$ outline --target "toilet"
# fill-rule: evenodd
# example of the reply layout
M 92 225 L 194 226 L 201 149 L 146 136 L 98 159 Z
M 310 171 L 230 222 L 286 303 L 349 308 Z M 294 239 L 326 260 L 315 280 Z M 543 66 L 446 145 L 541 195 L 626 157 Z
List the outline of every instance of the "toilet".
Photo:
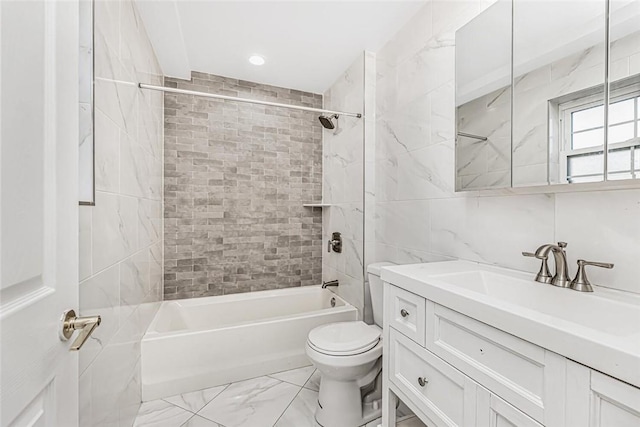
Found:
M 355 427 L 363 425 L 381 416 L 381 375 L 382 365 L 383 283 L 380 278 L 381 267 L 395 264 L 387 262 L 370 264 L 367 269 L 375 325 L 369 325 L 361 321 L 340 322 L 323 325 L 313 329 L 308 335 L 306 346 L 306 353 L 321 375 L 320 387 L 315 416 L 318 423 L 324 427 Z

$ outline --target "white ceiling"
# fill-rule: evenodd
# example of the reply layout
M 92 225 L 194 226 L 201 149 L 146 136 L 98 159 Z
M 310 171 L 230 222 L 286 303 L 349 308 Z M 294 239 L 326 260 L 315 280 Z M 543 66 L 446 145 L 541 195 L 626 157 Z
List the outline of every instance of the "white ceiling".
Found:
M 192 70 L 322 94 L 355 59 L 364 50 L 377 51 L 411 18 L 423 4 L 425 0 L 346 1 L 342 0 L 253 1 L 186 0 L 137 0 L 139 10 L 163 71 L 168 76 L 189 79 Z M 247 58 L 254 54 L 265 56 L 266 64 L 262 66 L 251 65 Z

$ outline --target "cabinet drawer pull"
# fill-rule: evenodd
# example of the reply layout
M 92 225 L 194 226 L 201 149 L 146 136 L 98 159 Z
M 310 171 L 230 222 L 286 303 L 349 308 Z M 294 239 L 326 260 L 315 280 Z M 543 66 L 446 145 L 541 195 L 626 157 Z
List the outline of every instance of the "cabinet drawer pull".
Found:
M 407 310 L 403 309 L 401 309 L 400 313 L 403 318 L 407 318 L 405 317 L 409 316 L 409 312 Z
M 422 377 L 418 377 L 418 382 L 421 387 L 425 387 L 428 383 L 428 380 L 426 378 Z

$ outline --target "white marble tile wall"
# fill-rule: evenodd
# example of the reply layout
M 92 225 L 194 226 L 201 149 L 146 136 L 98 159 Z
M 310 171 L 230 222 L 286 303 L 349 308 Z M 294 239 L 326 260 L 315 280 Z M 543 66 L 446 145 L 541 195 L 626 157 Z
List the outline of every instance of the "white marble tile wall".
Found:
M 377 54 L 377 87 L 375 185 L 375 260 L 405 263 L 461 258 L 535 273 L 539 267 L 536 261 L 520 256 L 521 251 L 534 250 L 541 244 L 562 240 L 567 241 L 572 273 L 577 258 L 616 263 L 614 270 L 593 270 L 590 275 L 597 284 L 640 294 L 640 220 L 640 189 L 548 194 L 487 196 L 476 192 L 454 193 L 454 94 L 452 89 L 454 76 L 454 31 L 485 9 L 491 1 L 472 0 L 468 1 L 430 1 Z
M 79 354 L 80 368 L 80 426 L 132 426 L 141 400 L 140 341 L 162 298 L 162 168 L 163 98 L 161 94 L 144 92 L 136 87 L 138 81 L 162 86 L 163 78 L 152 48 L 133 1 L 95 1 L 95 162 L 96 194 L 95 207 L 80 206 L 80 310 L 82 314 L 101 314 L 102 322 Z
M 335 130 L 323 130 L 323 201 L 333 206 L 323 209 L 323 238 L 325 242 L 329 240 L 332 232 L 341 232 L 343 241 L 343 249 L 341 253 L 323 251 L 323 281 L 338 279 L 340 283 L 337 292 L 362 312 L 364 305 L 364 276 L 363 272 L 364 258 L 364 141 L 365 123 L 363 119 L 341 116 Z M 361 54 L 324 95 L 324 108 L 341 111 L 362 112 L 364 108 L 365 62 L 365 55 Z
M 542 185 L 547 183 L 548 135 L 548 102 L 561 96 L 580 91 L 598 85 L 602 85 L 604 81 L 604 43 L 590 48 L 523 74 L 514 76 L 513 117 L 513 186 Z M 524 61 L 526 53 L 518 51 L 517 31 L 513 55 L 515 61 Z M 557 153 L 550 155 L 554 160 L 559 158 Z
M 456 149 L 456 181 L 456 188 L 470 190 L 484 188 L 500 188 L 509 187 L 511 183 L 511 91 L 509 87 L 496 90 L 466 103 L 457 108 L 458 132 L 485 136 L 487 140 L 483 141 L 467 137 L 458 138 Z
M 603 84 L 604 78 L 604 43 L 597 45 L 531 71 L 514 77 L 513 118 L 513 186 L 544 185 L 547 181 L 548 113 L 548 101 L 567 94 L 573 93 Z M 631 66 L 633 55 L 640 55 L 640 31 L 619 39 L 611 44 L 611 81 L 623 79 L 639 72 Z M 514 61 L 523 61 L 525 53 L 518 53 L 517 34 L 514 49 Z M 553 150 L 552 158 L 558 162 L 558 150 Z M 557 178 L 550 177 L 555 183 Z

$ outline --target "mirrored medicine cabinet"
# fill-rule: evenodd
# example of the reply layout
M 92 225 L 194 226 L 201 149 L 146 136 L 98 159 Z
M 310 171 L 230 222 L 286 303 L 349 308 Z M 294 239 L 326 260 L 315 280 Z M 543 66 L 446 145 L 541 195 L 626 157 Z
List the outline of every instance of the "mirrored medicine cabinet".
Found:
M 640 178 L 640 0 L 579 0 L 565 1 L 499 0 L 456 32 L 456 191 L 629 180 Z

